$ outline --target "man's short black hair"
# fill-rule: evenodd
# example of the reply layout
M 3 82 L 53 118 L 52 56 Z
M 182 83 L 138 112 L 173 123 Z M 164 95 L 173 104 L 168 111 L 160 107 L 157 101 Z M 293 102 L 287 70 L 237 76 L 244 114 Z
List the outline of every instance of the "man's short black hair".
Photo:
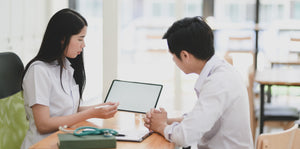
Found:
M 212 30 L 204 20 L 202 17 L 196 16 L 198 17 L 186 18 L 177 21 L 169 28 L 165 34 L 164 33 L 163 39 L 167 39 L 168 45 L 170 52 L 174 54 L 181 60 L 180 53 L 183 50 L 185 50 L 193 55 L 197 58 L 203 60 L 207 60 L 211 58 L 214 54 L 215 53 L 214 48 L 214 43 L 213 34 Z

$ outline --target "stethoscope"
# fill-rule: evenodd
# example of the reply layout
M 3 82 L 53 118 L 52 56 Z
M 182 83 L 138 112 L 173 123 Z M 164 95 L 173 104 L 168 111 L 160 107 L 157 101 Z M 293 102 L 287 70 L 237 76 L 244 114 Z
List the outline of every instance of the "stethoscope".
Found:
M 65 132 L 71 133 L 76 136 L 94 135 L 103 135 L 104 137 L 119 136 L 124 136 L 126 135 L 120 134 L 116 131 L 116 130 L 104 128 L 100 129 L 95 127 L 87 126 L 80 127 L 74 130 L 67 130 L 67 125 L 62 126 L 64 127 L 60 126 L 59 125 L 59 130 Z

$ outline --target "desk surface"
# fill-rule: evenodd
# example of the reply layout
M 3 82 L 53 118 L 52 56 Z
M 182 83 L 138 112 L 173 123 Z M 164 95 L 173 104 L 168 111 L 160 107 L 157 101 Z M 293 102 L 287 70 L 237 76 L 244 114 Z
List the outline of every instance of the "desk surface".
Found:
M 286 59 L 287 60 L 283 59 L 278 59 L 280 60 L 271 60 L 271 64 L 273 65 L 277 64 L 278 65 L 300 65 L 300 60 L 298 59 L 294 60 Z
M 300 50 L 299 52 L 293 51 L 295 52 L 289 51 L 291 52 L 287 55 L 285 55 L 278 57 L 270 58 L 270 62 L 272 66 L 277 65 L 288 65 L 286 66 L 293 65 L 300 65 L 300 57 L 299 59 Z
M 127 112 L 121 112 L 119 111 L 115 116 L 114 118 L 104 120 L 102 119 L 90 119 L 86 121 L 81 122 L 71 127 L 71 129 L 75 129 L 82 126 L 90 126 L 102 128 L 109 128 L 118 130 L 127 129 L 131 129 L 135 128 L 137 129 L 141 129 L 145 126 L 143 126 L 142 114 L 139 114 Z M 143 141 L 141 142 L 133 142 L 117 141 L 117 148 L 120 149 L 154 149 L 158 148 L 171 149 L 175 149 L 175 144 L 171 143 L 164 139 L 164 137 L 155 133 L 151 135 Z M 58 139 L 57 134 L 63 132 L 59 131 L 58 131 L 30 147 L 30 149 L 41 149 L 39 148 L 48 149 L 58 149 L 57 142 L 58 144 Z
M 287 85 L 296 86 L 300 86 L 300 70 L 292 69 L 267 69 L 269 70 L 258 71 L 256 72 L 255 77 L 255 81 L 261 84 L 268 85 Z

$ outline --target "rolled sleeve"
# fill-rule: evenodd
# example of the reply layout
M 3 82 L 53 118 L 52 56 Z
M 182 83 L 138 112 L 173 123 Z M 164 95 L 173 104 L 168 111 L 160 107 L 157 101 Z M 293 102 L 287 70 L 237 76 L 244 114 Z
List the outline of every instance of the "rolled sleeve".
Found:
M 28 70 L 24 78 L 23 82 L 24 98 L 28 100 L 27 102 L 28 102 L 29 107 L 33 106 L 35 104 L 39 104 L 47 106 L 49 106 L 49 101 L 51 86 L 51 82 L 50 78 L 47 73 L 47 72 L 44 68 L 39 65 L 32 65 Z
M 164 132 L 164 136 L 168 141 L 172 142 L 172 138 L 171 140 L 173 128 L 179 124 L 178 122 L 176 122 L 172 123 L 172 124 L 167 126 L 166 128 L 165 126 Z

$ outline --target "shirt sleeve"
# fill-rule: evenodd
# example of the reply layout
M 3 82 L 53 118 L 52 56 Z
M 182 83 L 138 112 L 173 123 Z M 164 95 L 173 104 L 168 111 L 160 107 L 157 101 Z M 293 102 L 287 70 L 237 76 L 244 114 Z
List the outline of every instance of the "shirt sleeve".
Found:
M 198 100 L 197 100 L 196 104 L 192 110 L 183 120 L 180 124 L 176 125 L 170 125 L 166 127 L 164 133 L 165 133 L 165 137 L 169 136 L 171 138 L 166 138 L 173 142 L 177 144 L 177 145 L 184 146 L 190 145 L 203 139 L 203 135 L 207 132 L 211 130 L 214 125 L 220 118 L 225 108 L 224 109 L 226 98 L 226 89 L 218 84 L 218 82 L 210 80 L 209 82 L 206 82 L 199 94 Z
M 47 106 L 49 106 L 49 101 L 51 86 L 51 81 L 46 69 L 46 67 L 41 66 L 43 65 L 34 64 L 33 62 L 32 66 L 30 66 L 25 75 L 23 82 L 23 88 L 24 100 L 27 100 L 27 102 L 29 105 L 29 107 L 31 107 L 35 104 L 39 104 Z

